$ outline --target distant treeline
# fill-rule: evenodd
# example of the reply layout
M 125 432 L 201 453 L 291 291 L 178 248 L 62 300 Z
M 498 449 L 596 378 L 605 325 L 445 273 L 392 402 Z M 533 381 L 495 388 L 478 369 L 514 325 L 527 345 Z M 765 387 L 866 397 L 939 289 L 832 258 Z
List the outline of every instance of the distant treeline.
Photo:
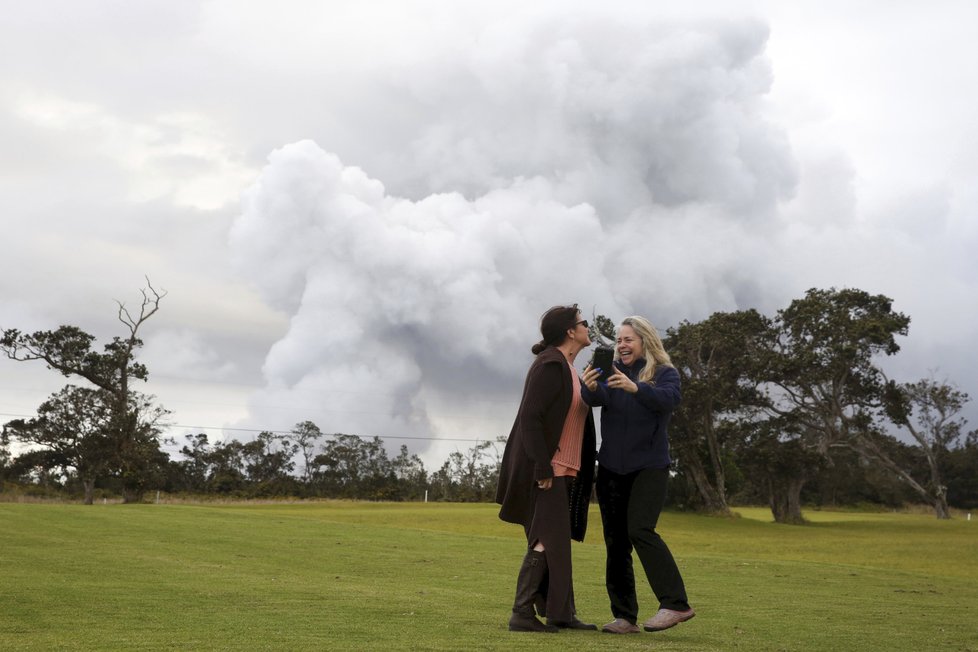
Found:
M 395 501 L 489 502 L 493 500 L 501 447 L 498 442 L 481 442 L 466 450 L 453 452 L 437 471 L 429 472 L 417 455 L 410 454 L 404 445 L 397 456 L 390 456 L 382 439 L 340 434 L 323 435 L 313 423 L 306 421 L 289 434 L 262 433 L 253 441 L 209 442 L 206 434 L 188 435 L 179 460 L 163 454 L 146 485 L 165 493 L 243 499 L 274 498 L 326 498 Z M 834 464 L 822 466 L 800 494 L 804 505 L 828 507 L 876 504 L 894 508 L 920 502 L 919 497 L 904 481 L 851 453 L 834 452 Z M 0 466 L 0 478 L 7 482 L 6 490 L 39 496 L 82 497 L 85 489 L 77 474 L 51 465 L 44 451 L 35 451 L 12 458 L 8 455 Z M 946 463 L 949 503 L 963 509 L 978 508 L 978 441 L 973 433 L 964 444 L 947 451 Z M 731 505 L 767 504 L 769 490 L 765 479 L 740 470 L 751 466 L 736 455 L 728 462 L 728 493 Z M 694 479 L 678 459 L 668 501 L 671 508 L 691 510 L 705 508 Z M 93 498 L 122 495 L 122 479 L 108 476 L 95 482 Z M 919 450 L 894 441 L 892 454 L 912 464 L 924 465 Z M 304 446 L 316 445 L 308 466 L 302 463 Z
M 420 501 L 485 502 L 493 499 L 501 449 L 492 442 L 481 442 L 464 452 L 454 451 L 438 470 L 429 473 L 419 457 L 402 446 L 398 455 L 390 457 L 382 439 L 342 434 L 324 434 L 313 422 L 299 423 L 289 434 L 260 433 L 254 441 L 244 442 L 235 440 L 211 443 L 205 434 L 188 435 L 179 459 L 172 459 L 160 450 L 155 463 L 147 465 L 146 487 L 176 494 L 211 495 L 231 498 L 312 497 L 387 501 Z M 12 458 L 8 451 L 0 460 L 0 477 L 25 492 L 40 495 L 83 495 L 86 489 L 78 474 L 58 460 L 51 450 L 37 449 Z M 108 474 L 95 480 L 92 497 L 122 493 L 122 479 Z
M 801 504 L 828 505 L 927 503 L 939 518 L 949 518 L 949 507 L 978 508 L 978 432 L 969 432 L 960 412 L 971 398 L 948 381 L 928 377 L 900 383 L 886 378 L 879 361 L 900 351 L 896 338 L 907 334 L 910 318 L 893 310 L 890 298 L 853 289 L 811 290 L 771 317 L 752 310 L 714 314 L 699 323 L 684 322 L 665 331 L 664 343 L 683 379 L 683 401 L 669 428 L 675 474 L 670 499 L 672 506 L 724 514 L 734 505 L 768 503 L 777 522 L 802 522 Z M 0 481 L 19 492 L 80 494 L 87 504 L 106 492 L 121 495 L 126 502 L 140 501 L 150 491 L 247 498 L 294 496 L 374 500 L 489 501 L 493 498 L 501 448 L 497 432 L 465 451 L 454 451 L 437 470 L 430 471 L 404 446 L 392 457 L 381 439 L 347 434 L 324 434 L 314 422 L 303 421 L 287 434 L 263 432 L 252 441 L 210 442 L 205 434 L 189 435 L 176 460 L 161 449 L 162 424 L 168 412 L 151 397 L 133 390 L 134 383 L 147 378 L 149 370 L 135 360 L 140 326 L 156 312 L 164 295 L 149 285 L 138 313 L 130 314 L 121 303 L 118 316 L 129 332 L 95 351 L 94 337 L 73 326 L 27 334 L 11 328 L 2 331 L 0 351 L 15 361 L 39 360 L 66 376 L 85 380 L 86 386 L 68 385 L 39 406 L 37 417 L 6 422 L 0 437 Z M 595 315 L 591 333 L 596 341 L 614 340 L 615 323 L 603 315 Z

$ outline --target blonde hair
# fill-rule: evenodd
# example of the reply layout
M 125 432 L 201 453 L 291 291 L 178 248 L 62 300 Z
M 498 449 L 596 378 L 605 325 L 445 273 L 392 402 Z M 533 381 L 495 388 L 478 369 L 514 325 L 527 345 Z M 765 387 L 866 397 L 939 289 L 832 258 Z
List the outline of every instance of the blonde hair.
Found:
M 665 350 L 661 339 L 657 331 L 650 321 L 640 316 L 631 316 L 626 318 L 621 322 L 621 326 L 629 326 L 635 331 L 642 343 L 642 357 L 647 361 L 639 376 L 639 381 L 652 383 L 654 377 L 656 366 L 661 365 L 670 367 L 674 366 L 669 355 Z M 616 359 L 620 357 L 616 349 Z

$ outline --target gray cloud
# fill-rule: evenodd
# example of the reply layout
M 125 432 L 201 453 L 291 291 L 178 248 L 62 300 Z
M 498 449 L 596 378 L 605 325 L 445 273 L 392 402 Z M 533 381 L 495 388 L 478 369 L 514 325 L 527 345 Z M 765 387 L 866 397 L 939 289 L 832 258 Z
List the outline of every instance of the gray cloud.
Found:
M 401 157 L 405 173 L 394 175 L 394 186 L 428 196 L 399 197 L 366 171 L 347 165 L 310 140 L 277 149 L 245 199 L 243 212 L 231 231 L 231 250 L 239 269 L 261 287 L 266 300 L 292 316 L 288 333 L 271 348 L 263 369 L 275 398 L 256 397 L 255 410 L 295 400 L 289 393 L 336 387 L 351 394 L 351 401 L 327 402 L 321 418 L 339 429 L 378 434 L 498 436 L 505 433 L 505 418 L 488 404 L 513 399 L 543 308 L 568 300 L 616 317 L 642 311 L 666 327 L 693 312 L 735 307 L 765 294 L 765 288 L 740 270 L 744 249 L 759 249 L 754 228 L 771 222 L 779 198 L 788 197 L 794 185 L 794 164 L 783 133 L 765 120 L 757 105 L 771 81 L 762 53 L 767 31 L 755 23 L 654 27 L 617 22 L 539 21 L 511 34 L 487 30 L 476 39 L 485 46 L 450 57 L 435 51 L 400 72 L 390 93 L 404 93 L 425 107 L 407 133 L 417 134 Z
M 689 202 L 718 204 L 742 217 L 766 216 L 794 189 L 795 174 L 784 134 L 765 120 L 758 104 L 772 83 L 770 67 L 763 53 L 768 28 L 753 21 L 688 23 L 549 15 L 505 30 L 495 23 L 472 35 L 473 45 L 458 51 L 432 43 L 424 54 L 403 65 L 393 62 L 384 105 L 408 108 L 414 124 L 400 130 L 412 138 L 378 164 L 378 171 L 395 192 L 415 195 L 454 190 L 472 197 L 511 183 L 514 178 L 544 177 L 554 184 L 556 197 L 569 204 L 586 202 L 598 207 L 605 221 L 618 220 L 644 205 L 678 206 Z
M 316 391 L 330 397 L 320 414 L 325 428 L 376 434 L 494 437 L 504 433 L 540 312 L 553 303 L 574 300 L 616 318 L 642 312 L 664 327 L 722 310 L 754 307 L 772 313 L 811 286 L 858 286 L 898 298 L 906 292 L 886 261 L 912 252 L 906 218 L 878 227 L 860 220 L 853 166 L 843 152 L 822 145 L 793 153 L 785 132 L 765 116 L 773 76 L 764 51 L 768 28 L 755 22 L 654 23 L 546 17 L 507 31 L 488 26 L 462 47 L 455 41 L 428 43 L 422 53 L 379 79 L 372 101 L 407 111 L 377 124 L 378 131 L 392 130 L 392 142 L 368 159 L 382 174 L 346 165 L 326 147 L 305 140 L 274 151 L 232 231 L 231 251 L 271 303 L 292 316 L 290 329 L 270 350 L 263 369 L 271 392 L 255 398 L 256 414 Z M 906 209 L 948 209 L 932 193 Z
M 592 242 L 595 253 L 602 251 L 605 234 L 593 209 L 586 205 L 566 206 L 552 199 L 552 187 L 544 181 L 520 182 L 470 201 L 458 194 L 436 194 L 417 201 L 389 196 L 381 184 L 307 140 L 278 150 L 247 197 L 244 211 L 231 232 L 231 248 L 243 273 L 250 273 L 269 301 L 292 314 L 288 333 L 271 348 L 263 369 L 279 404 L 290 389 L 320 388 L 325 398 L 326 421 L 343 430 L 361 431 L 365 422 L 386 433 L 428 434 L 432 428 L 426 404 L 456 402 L 455 415 L 504 395 L 499 380 L 511 381 L 525 363 L 543 300 L 552 303 L 609 294 L 590 269 L 600 259 L 575 251 L 582 242 Z M 356 395 L 349 413 L 336 414 L 345 394 Z
M 0 194 L 4 254 L 0 259 L 0 325 L 34 329 L 75 322 L 104 339 L 118 332 L 112 299 L 131 300 L 145 273 L 171 293 L 146 333 L 151 390 L 186 424 L 279 429 L 311 417 L 325 429 L 382 435 L 494 436 L 508 429 L 541 311 L 556 302 L 577 301 L 615 318 L 642 312 L 664 327 L 719 311 L 753 306 L 770 313 L 813 286 L 854 286 L 888 294 L 914 321 L 892 373 L 908 381 L 936 368 L 972 391 L 978 380 L 968 362 L 978 315 L 969 298 L 978 282 L 974 115 L 977 107 L 971 3 L 948 3 L 941 12 L 920 12 L 913 3 L 890 4 L 885 26 L 870 6 L 708 2 L 669 7 L 630 3 L 411 2 L 300 2 L 254 6 L 217 0 L 204 3 L 44 3 L 11 8 L 0 27 Z M 0 365 L 7 411 L 27 412 L 49 391 L 36 374 L 10 362 Z

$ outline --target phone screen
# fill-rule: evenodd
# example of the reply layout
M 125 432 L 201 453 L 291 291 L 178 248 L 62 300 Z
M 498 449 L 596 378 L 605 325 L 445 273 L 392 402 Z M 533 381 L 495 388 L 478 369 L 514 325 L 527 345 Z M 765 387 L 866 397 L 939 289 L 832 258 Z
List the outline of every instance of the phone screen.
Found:
M 591 363 L 592 369 L 601 369 L 602 372 L 599 381 L 606 381 L 613 371 L 613 358 L 614 356 L 613 349 L 609 347 L 597 347 L 594 352 Z

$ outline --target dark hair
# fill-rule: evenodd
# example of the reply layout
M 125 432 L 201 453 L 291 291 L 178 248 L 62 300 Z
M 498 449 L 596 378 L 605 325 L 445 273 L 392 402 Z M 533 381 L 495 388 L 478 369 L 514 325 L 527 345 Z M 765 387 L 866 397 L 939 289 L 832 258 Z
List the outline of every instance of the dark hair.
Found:
M 542 315 L 540 328 L 543 339 L 532 347 L 532 351 L 536 356 L 549 346 L 557 346 L 564 342 L 567 336 L 567 330 L 574 328 L 577 322 L 578 309 L 577 304 L 567 306 L 556 306 L 551 308 Z

